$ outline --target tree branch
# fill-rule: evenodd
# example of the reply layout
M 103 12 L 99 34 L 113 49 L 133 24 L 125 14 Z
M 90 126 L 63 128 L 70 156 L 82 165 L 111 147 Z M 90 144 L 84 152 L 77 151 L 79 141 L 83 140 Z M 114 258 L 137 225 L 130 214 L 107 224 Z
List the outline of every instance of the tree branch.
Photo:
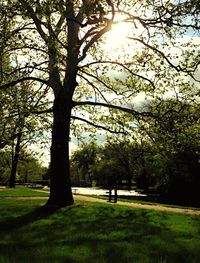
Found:
M 173 68 L 178 72 L 182 71 L 183 72 L 190 73 L 194 71 L 192 70 L 193 71 L 189 70 L 185 69 L 187 68 L 183 68 L 179 65 L 177 66 L 172 63 L 165 55 L 164 52 L 163 52 L 160 50 L 152 46 L 147 43 L 146 43 L 141 39 L 132 37 L 128 37 L 129 39 L 140 42 L 141 43 L 148 48 L 152 50 L 160 55 L 161 55 L 161 57 L 165 59 L 169 65 Z M 191 74 L 190 76 L 192 77 Z
M 82 54 L 79 59 L 79 62 L 83 60 L 87 56 L 87 52 L 92 45 L 96 42 L 107 32 L 111 29 L 111 26 L 113 22 L 115 14 L 115 11 L 113 2 L 110 0 L 106 0 L 107 4 L 111 7 L 112 17 L 110 19 L 104 18 L 106 25 L 93 36 L 85 46 L 83 49 Z M 98 24 L 96 23 L 101 22 L 99 21 L 95 23 Z
M 25 5 L 26 9 L 30 15 L 35 24 L 38 31 L 43 40 L 47 43 L 48 36 L 47 38 L 47 36 L 42 28 L 42 21 L 39 20 L 36 14 L 30 4 L 25 0 L 21 0 L 19 1 L 24 7 Z
M 73 107 L 88 105 L 91 106 L 96 106 L 105 107 L 107 108 L 119 110 L 124 112 L 129 113 L 135 116 L 140 116 L 147 117 L 151 116 L 152 118 L 153 114 L 149 112 L 139 112 L 132 109 L 119 106 L 105 103 L 98 102 L 86 101 L 74 102 L 76 101 L 73 102 Z
M 5 84 L 1 85 L 0 86 L 0 90 L 2 89 L 6 89 L 13 86 L 18 85 L 16 84 L 20 83 L 24 81 L 28 81 L 31 80 L 40 82 L 46 85 L 49 85 L 49 82 L 45 80 L 35 77 L 23 77 L 23 78 L 15 80 Z
M 124 68 L 127 71 L 132 75 L 136 77 L 140 78 L 150 83 L 154 90 L 155 88 L 156 90 L 155 84 L 149 79 L 148 78 L 136 73 L 135 73 L 131 70 L 124 64 L 116 61 L 94 61 L 80 67 L 80 69 L 85 67 L 89 67 L 90 65 L 99 64 L 112 64 L 117 65 Z M 90 74 L 84 71 L 81 72 L 85 72 L 84 73 L 89 75 Z M 94 77 L 93 74 L 92 76 Z
M 96 128 L 105 130 L 111 133 L 116 134 L 122 134 L 127 135 L 127 133 L 120 131 L 115 131 L 108 128 L 104 126 L 95 124 L 92 122 L 91 122 L 88 120 L 75 116 L 71 116 L 71 119 L 82 121 Z
M 53 108 L 49 108 L 49 109 L 38 111 L 34 110 L 36 111 L 32 110 L 31 109 L 30 113 L 38 115 L 48 113 L 53 113 Z
M 108 102 L 104 95 L 103 94 L 99 89 L 98 87 L 97 87 L 90 81 L 85 77 L 79 74 L 78 75 L 78 76 L 84 79 L 94 90 L 95 91 L 97 91 L 106 103 L 107 102 Z
M 103 85 L 103 86 L 112 91 L 117 95 L 118 95 L 117 91 L 116 91 L 111 87 L 108 85 L 103 81 L 96 76 L 93 75 L 83 70 L 80 70 L 80 71 L 90 77 L 94 78 L 95 79 Z
M 10 145 L 8 144 L 13 140 L 18 137 L 19 133 L 17 133 L 15 134 L 11 136 L 9 136 L 11 137 L 5 140 L 6 141 L 1 141 L 0 144 L 0 149 L 3 149 L 6 145 Z

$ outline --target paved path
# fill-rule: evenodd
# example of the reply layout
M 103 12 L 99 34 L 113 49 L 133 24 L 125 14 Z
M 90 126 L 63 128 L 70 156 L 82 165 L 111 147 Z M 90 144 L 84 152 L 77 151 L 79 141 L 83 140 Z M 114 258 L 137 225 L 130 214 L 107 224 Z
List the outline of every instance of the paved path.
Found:
M 106 201 L 108 200 L 93 197 L 81 195 L 74 195 L 75 202 L 77 200 L 89 202 L 91 202 L 106 203 L 112 205 L 119 205 L 131 207 L 136 208 L 151 209 L 159 211 L 173 212 L 186 214 L 195 215 L 200 215 L 200 210 L 198 209 L 181 208 L 177 207 L 173 207 L 157 204 L 148 204 L 138 203 L 119 201 L 116 203 L 111 203 Z M 36 190 L 34 191 L 39 191 L 44 192 L 43 190 Z

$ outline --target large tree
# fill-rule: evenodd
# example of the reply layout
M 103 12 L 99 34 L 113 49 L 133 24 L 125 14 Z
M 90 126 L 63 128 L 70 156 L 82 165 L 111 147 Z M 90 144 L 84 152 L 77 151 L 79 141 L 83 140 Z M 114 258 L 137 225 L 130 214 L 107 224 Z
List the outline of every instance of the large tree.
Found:
M 196 77 L 195 72 L 199 64 L 196 50 L 186 47 L 190 41 L 195 45 L 195 40 L 182 42 L 183 48 L 175 51 L 172 47 L 177 45 L 181 46 L 180 39 L 184 34 L 199 28 L 198 22 L 199 4 L 193 1 L 165 1 L 157 0 L 143 1 L 81 0 L 30 0 L 6 1 L 1 0 L 1 12 L 7 13 L 7 17 L 12 23 L 12 32 L 16 37 L 14 47 L 5 49 L 5 53 L 13 65 L 13 70 L 8 72 L 4 69 L 2 73 L 5 77 L 16 72 L 18 77 L 4 82 L 0 88 L 6 88 L 27 80 L 31 80 L 42 83 L 52 88 L 54 98 L 52 111 L 53 115 L 51 150 L 51 163 L 50 172 L 51 184 L 50 197 L 46 205 L 59 207 L 73 204 L 70 180 L 69 156 L 70 122 L 73 118 L 76 122 L 84 121 L 95 126 L 117 132 L 126 132 L 128 125 L 123 127 L 124 115 L 118 116 L 118 110 L 137 116 L 147 113 L 134 110 L 132 98 L 142 91 L 154 93 L 156 89 L 163 90 L 173 85 L 172 80 L 168 75 L 173 75 L 173 80 L 188 81 L 180 77 L 180 72 L 187 74 L 195 81 Z M 112 49 L 112 44 L 107 52 L 102 43 L 104 36 L 111 28 L 113 24 L 119 24 L 119 20 L 132 26 L 132 33 L 129 37 L 130 48 L 115 56 L 109 54 Z M 109 119 L 110 126 L 104 123 Z M 179 54 L 182 59 L 177 59 Z M 86 116 L 81 116 L 87 111 Z

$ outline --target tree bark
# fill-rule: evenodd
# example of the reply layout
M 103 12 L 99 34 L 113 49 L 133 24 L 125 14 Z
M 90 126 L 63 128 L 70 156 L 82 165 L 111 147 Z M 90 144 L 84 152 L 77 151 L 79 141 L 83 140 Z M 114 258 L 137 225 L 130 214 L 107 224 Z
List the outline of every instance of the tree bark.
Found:
M 12 165 L 10 178 L 9 183 L 9 188 L 13 188 L 15 187 L 16 177 L 17 167 L 19 159 L 20 150 L 20 146 L 22 134 L 22 132 L 19 132 L 17 136 L 17 140 L 14 152 L 14 155 L 12 159 Z
M 60 94 L 55 96 L 53 112 L 53 120 L 52 137 L 51 152 L 50 175 L 50 196 L 46 206 L 57 208 L 72 205 L 74 201 L 72 194 L 70 178 L 69 150 L 70 121 L 72 102 L 71 96 L 69 94 L 65 94 L 67 90 L 63 87 L 59 93 Z

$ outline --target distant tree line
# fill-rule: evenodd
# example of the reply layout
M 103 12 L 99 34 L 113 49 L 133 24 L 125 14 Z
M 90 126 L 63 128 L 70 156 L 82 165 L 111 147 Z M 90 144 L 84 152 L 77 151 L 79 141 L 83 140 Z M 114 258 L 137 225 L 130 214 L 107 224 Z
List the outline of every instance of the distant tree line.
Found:
M 154 194 L 159 196 L 159 200 L 167 202 L 179 204 L 200 206 L 200 131 L 200 124 L 199 120 L 200 110 L 197 104 L 180 103 L 178 100 L 168 99 L 154 106 L 154 102 L 148 107 L 156 118 L 148 118 L 144 121 L 138 120 L 133 137 L 119 139 L 112 136 L 104 145 L 99 146 L 93 142 L 83 145 L 72 155 L 71 160 L 72 184 L 84 186 L 97 186 L 106 187 L 110 177 L 115 177 L 119 188 L 136 189 L 148 194 Z

